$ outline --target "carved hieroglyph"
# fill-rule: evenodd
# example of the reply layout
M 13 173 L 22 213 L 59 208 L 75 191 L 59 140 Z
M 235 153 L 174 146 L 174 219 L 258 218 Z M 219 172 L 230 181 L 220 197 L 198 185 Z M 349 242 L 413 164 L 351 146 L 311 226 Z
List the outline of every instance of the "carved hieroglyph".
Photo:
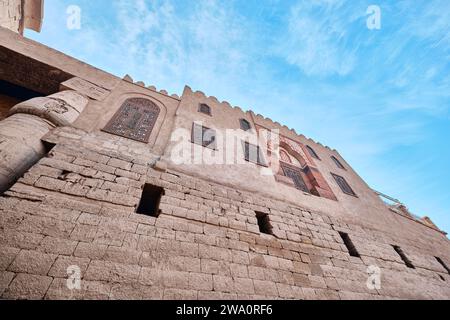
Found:
M 18 33 L 23 34 L 24 28 L 28 28 L 37 32 L 40 32 L 42 25 L 44 0 L 0 0 L 0 26 L 11 30 Z
M 80 78 L 74 77 L 62 83 L 61 86 L 64 89 L 68 88 L 74 90 L 83 94 L 90 98 L 98 101 L 102 101 L 109 95 L 110 91 L 100 87 L 90 82 Z
M 40 159 L 44 156 L 47 150 L 41 140 L 41 138 L 56 126 L 67 126 L 73 123 L 84 109 L 89 101 L 86 97 L 81 94 L 74 91 L 63 91 L 47 97 L 41 97 L 32 99 L 21 103 L 13 107 L 10 112 L 10 116 L 0 122 L 0 192 L 7 190 L 17 179 Z

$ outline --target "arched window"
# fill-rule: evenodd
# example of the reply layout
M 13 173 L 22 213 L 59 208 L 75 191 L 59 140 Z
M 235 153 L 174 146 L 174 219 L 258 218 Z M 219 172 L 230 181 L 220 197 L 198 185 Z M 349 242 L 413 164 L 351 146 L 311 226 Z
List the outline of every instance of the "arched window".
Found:
M 292 179 L 296 188 L 303 191 L 303 192 L 310 193 L 310 191 L 307 186 L 305 182 L 305 176 L 303 170 L 297 167 L 285 164 L 281 164 L 281 168 L 285 176 L 286 176 Z
M 199 105 L 199 112 L 206 114 L 210 116 L 212 115 L 211 110 L 211 108 L 206 104 L 203 103 Z
M 245 119 L 240 119 L 240 125 L 241 129 L 245 131 L 249 131 L 251 129 L 251 125 L 250 122 Z
M 341 176 L 331 173 L 336 182 L 343 192 L 349 195 L 357 197 L 356 193 L 353 190 L 344 178 Z
M 295 187 L 300 190 L 304 192 L 310 193 L 310 190 L 305 182 L 308 178 L 303 169 L 302 168 L 300 161 L 290 154 L 286 149 L 280 148 L 280 162 L 281 174 L 289 178 L 293 181 Z
M 333 156 L 331 156 L 331 159 L 334 161 L 338 168 L 344 169 L 345 171 L 345 168 L 337 158 Z
M 134 140 L 147 143 L 154 127 L 160 112 L 160 108 L 151 101 L 143 98 L 130 98 L 125 101 L 120 108 L 102 131 Z
M 313 148 L 307 145 L 306 147 L 310 155 L 314 158 L 320 160 L 319 156 L 317 154 Z

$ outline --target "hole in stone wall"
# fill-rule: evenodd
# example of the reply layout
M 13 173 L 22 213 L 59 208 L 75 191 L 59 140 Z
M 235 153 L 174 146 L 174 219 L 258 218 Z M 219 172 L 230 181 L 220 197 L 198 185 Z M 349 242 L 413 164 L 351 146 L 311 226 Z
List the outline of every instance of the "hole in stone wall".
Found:
M 266 213 L 260 212 L 256 212 L 256 216 L 258 223 L 259 229 L 261 233 L 272 235 L 272 226 L 270 222 L 269 215 Z
M 438 275 L 442 281 L 445 281 L 445 278 L 441 275 L 440 274 Z
M 441 258 L 437 257 L 434 258 L 442 265 L 442 266 L 447 272 L 448 273 L 450 274 L 450 269 Z
M 66 180 L 68 175 L 72 173 L 71 171 L 63 170 L 60 174 L 58 178 L 60 180 Z
M 161 212 L 159 208 L 161 198 L 165 193 L 163 188 L 150 184 L 146 184 L 143 189 L 141 199 L 136 211 L 137 214 L 148 215 L 148 216 L 157 217 L 159 216 Z
M 343 232 L 339 232 L 340 235 L 351 257 L 360 257 L 360 255 L 355 246 L 351 240 L 348 234 Z
M 412 263 L 408 258 L 406 255 L 400 247 L 395 245 L 392 245 L 394 249 L 398 254 L 404 262 L 407 267 L 410 268 L 415 269 L 414 265 Z
M 43 144 L 46 151 L 47 156 L 53 149 L 56 145 L 57 144 L 52 143 L 42 140 L 41 140 Z

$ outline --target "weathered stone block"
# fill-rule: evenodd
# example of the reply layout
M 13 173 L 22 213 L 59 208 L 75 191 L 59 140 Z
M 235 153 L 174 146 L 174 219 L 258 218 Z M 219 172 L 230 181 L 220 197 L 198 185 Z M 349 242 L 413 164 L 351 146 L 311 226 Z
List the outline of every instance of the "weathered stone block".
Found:
M 73 275 L 73 271 L 68 267 L 78 267 L 81 273 L 80 276 L 83 277 L 86 270 L 89 264 L 90 260 L 86 258 L 80 258 L 64 256 L 59 256 L 55 262 L 52 266 L 48 273 L 49 276 L 57 278 L 67 278 Z
M 254 284 L 252 279 L 244 278 L 234 278 L 234 288 L 237 294 L 254 294 L 255 292 Z
M 197 291 L 191 290 L 171 289 L 165 289 L 164 291 L 164 295 L 163 299 L 166 300 L 196 300 L 197 298 Z
M 70 240 L 51 237 L 45 237 L 42 241 L 38 250 L 47 253 L 66 255 L 72 255 L 72 254 L 77 246 L 78 242 L 76 241 Z
M 88 258 L 94 260 L 98 260 L 103 258 L 105 254 L 107 249 L 107 245 L 103 245 L 90 243 L 80 242 L 77 246 L 75 250 L 74 255 L 77 257 L 84 258 Z
M 6 270 L 9 265 L 11 264 L 18 254 L 20 250 L 19 249 L 6 246 L 0 246 L 0 253 L 1 251 L 0 258 L 0 271 L 2 271 Z
M 234 282 L 233 278 L 219 275 L 213 275 L 213 283 L 214 291 L 225 292 L 235 292 Z
M 142 253 L 141 251 L 134 250 L 116 247 L 110 246 L 106 251 L 106 253 L 103 258 L 104 260 L 121 263 L 124 264 L 138 264 Z
M 12 264 L 8 268 L 8 270 L 13 272 L 20 273 L 26 273 L 38 275 L 47 275 L 48 272 L 56 259 L 57 255 L 46 254 L 41 252 L 36 251 L 32 251 L 22 250 L 16 257 Z
M 189 276 L 189 288 L 195 290 L 212 291 L 213 289 L 213 276 L 211 275 L 199 273 L 190 273 Z
M 35 275 L 21 273 L 16 276 L 7 289 L 3 293 L 2 297 L 8 299 L 43 299 L 47 290 L 52 282 L 52 278 L 51 277 Z
M 15 275 L 14 273 L 10 272 L 0 272 L 0 297 L 1 297 L 3 293 L 9 285 L 13 279 Z
M 278 292 L 276 284 L 273 282 L 267 281 L 255 280 L 253 281 L 254 285 L 254 290 L 256 294 L 266 296 L 278 296 Z

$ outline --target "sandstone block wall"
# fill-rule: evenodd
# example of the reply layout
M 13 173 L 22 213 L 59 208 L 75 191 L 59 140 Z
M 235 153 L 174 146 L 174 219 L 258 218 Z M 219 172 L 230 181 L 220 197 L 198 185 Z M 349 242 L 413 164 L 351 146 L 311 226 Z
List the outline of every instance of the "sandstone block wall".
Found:
M 0 0 L 0 27 L 6 28 L 11 30 L 15 32 L 19 32 L 20 30 L 22 15 L 22 0 Z
M 20 101 L 15 98 L 10 97 L 2 94 L 0 94 L 0 120 L 2 120 L 8 116 L 9 114 L 10 109 L 15 105 L 19 103 Z
M 56 144 L 51 152 L 36 165 L 0 199 L 0 298 L 65 299 L 253 299 L 261 298 L 304 299 L 327 299 L 450 298 L 450 277 L 433 256 L 438 256 L 450 265 L 449 243 L 444 239 L 426 247 L 413 240 L 356 225 L 344 223 L 328 214 L 307 210 L 301 207 L 219 185 L 172 170 L 161 172 L 152 168 L 157 158 L 145 146 L 105 143 L 105 136 L 71 128 L 60 128 L 46 139 Z M 144 183 L 150 183 L 165 188 L 165 194 L 161 200 L 161 215 L 157 218 L 135 214 Z M 77 265 L 82 275 L 81 290 L 68 290 L 67 285 L 67 267 Z M 366 284 L 369 275 L 366 271 L 371 264 L 381 268 L 381 290 L 369 290 Z M 274 236 L 260 233 L 254 211 L 269 213 Z M 350 257 L 337 231 L 348 232 L 362 258 Z M 393 248 L 391 244 L 400 245 L 416 268 L 408 269 Z

